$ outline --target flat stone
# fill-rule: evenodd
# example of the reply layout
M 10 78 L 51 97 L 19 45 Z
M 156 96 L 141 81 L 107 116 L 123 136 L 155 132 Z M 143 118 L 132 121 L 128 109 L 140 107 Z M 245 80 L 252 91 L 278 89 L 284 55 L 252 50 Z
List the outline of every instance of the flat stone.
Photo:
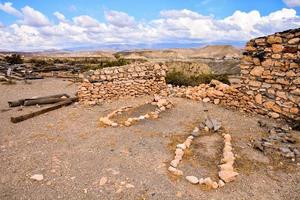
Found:
M 30 179 L 37 181 L 42 181 L 44 178 L 42 174 L 35 174 L 31 176 Z
M 177 144 L 177 146 L 176 147 L 181 149 L 184 150 L 186 149 L 186 145 L 184 144 Z
M 170 163 L 171 166 L 175 168 L 177 167 L 180 161 L 181 160 L 174 159 L 176 160 L 172 160 Z
M 224 187 L 225 185 L 225 183 L 221 180 L 218 181 L 218 186 L 220 187 Z
M 255 67 L 255 68 L 251 70 L 250 74 L 254 76 L 261 76 L 263 74 L 264 70 L 264 68 L 260 66 L 259 66 Z
M 186 176 L 186 178 L 185 176 L 186 180 L 193 184 L 198 184 L 199 182 L 198 178 L 194 176 Z
M 237 172 L 231 171 L 225 170 L 227 171 L 220 171 L 218 174 L 221 179 L 226 183 L 229 182 L 234 181 L 236 177 L 238 174 Z

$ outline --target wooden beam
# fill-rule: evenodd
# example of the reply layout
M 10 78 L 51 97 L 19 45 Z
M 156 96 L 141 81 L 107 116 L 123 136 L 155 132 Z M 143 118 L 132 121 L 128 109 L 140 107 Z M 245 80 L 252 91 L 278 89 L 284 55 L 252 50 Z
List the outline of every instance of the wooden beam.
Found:
M 78 98 L 76 97 L 74 98 L 69 98 L 50 107 L 46 108 L 44 108 L 40 110 L 27 114 L 16 117 L 11 117 L 11 122 L 16 123 L 18 123 L 34 117 L 51 111 L 56 110 L 65 106 L 67 106 L 73 103 L 74 102 L 78 101 Z

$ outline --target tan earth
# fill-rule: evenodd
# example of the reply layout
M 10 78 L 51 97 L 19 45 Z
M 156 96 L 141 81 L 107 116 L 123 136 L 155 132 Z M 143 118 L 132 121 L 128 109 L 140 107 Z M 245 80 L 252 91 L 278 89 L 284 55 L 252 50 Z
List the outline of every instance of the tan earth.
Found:
M 112 111 L 123 106 L 138 105 L 153 97 L 120 100 L 93 107 L 86 107 L 76 104 L 28 120 L 17 124 L 12 124 L 9 118 L 39 108 L 14 108 L 9 111 L 7 101 L 26 97 L 39 96 L 61 93 L 75 94 L 77 86 L 71 82 L 54 79 L 36 80 L 32 84 L 0 85 L 0 175 L 0 200 L 25 199 L 136 199 L 183 199 L 246 200 L 296 200 L 300 198 L 300 167 L 297 160 L 293 162 L 282 159 L 281 163 L 255 150 L 249 145 L 251 139 L 259 138 L 266 134 L 266 130 L 259 127 L 256 121 L 261 120 L 271 125 L 278 122 L 256 115 L 250 115 L 231 110 L 215 105 L 202 103 L 180 98 L 171 98 L 176 107 L 162 113 L 157 120 L 145 120 L 131 127 L 106 128 L 99 126 L 99 118 L 105 116 Z M 222 156 L 223 143 L 221 134 L 225 132 L 232 136 L 233 151 L 236 155 L 235 169 L 239 174 L 236 180 L 216 190 L 209 190 L 203 186 L 190 184 L 185 178 L 186 176 L 209 177 L 216 180 L 218 170 L 217 166 Z M 221 121 L 223 129 L 218 133 L 211 133 L 201 132 L 201 136 L 195 139 L 190 148 L 184 155 L 179 167 L 185 174 L 181 177 L 175 177 L 167 171 L 170 162 L 173 158 L 176 144 L 182 143 L 198 123 L 205 119 L 204 107 L 208 109 L 210 116 Z M 294 132 L 296 139 L 300 140 L 299 133 Z

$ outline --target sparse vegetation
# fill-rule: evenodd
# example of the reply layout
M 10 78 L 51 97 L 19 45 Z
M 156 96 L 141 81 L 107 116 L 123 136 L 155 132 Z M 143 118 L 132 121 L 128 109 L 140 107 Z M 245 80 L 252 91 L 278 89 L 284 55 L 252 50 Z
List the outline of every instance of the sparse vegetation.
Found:
M 20 55 L 16 54 L 12 54 L 11 56 L 6 56 L 5 58 L 6 62 L 7 62 L 12 65 L 15 64 L 23 64 L 23 60 Z
M 110 60 L 105 61 L 101 61 L 96 64 L 93 64 L 89 63 L 84 66 L 83 71 L 94 70 L 106 68 L 106 67 L 121 66 L 125 65 L 130 64 L 130 61 L 126 60 L 121 58 L 122 59 L 114 60 L 110 61 Z
M 178 86 L 196 86 L 203 83 L 207 84 L 211 82 L 211 80 L 215 79 L 227 84 L 230 84 L 228 77 L 226 74 L 221 74 L 221 75 L 210 73 L 204 73 L 202 74 L 189 76 L 181 72 L 180 72 L 173 70 L 167 74 L 166 79 L 167 83 L 170 84 Z

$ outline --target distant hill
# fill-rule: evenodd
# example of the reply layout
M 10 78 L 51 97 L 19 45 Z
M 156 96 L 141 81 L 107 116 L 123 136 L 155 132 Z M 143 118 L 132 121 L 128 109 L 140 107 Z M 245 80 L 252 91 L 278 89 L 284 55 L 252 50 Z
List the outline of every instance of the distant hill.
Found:
M 140 58 L 149 59 L 166 59 L 164 60 L 174 59 L 225 59 L 223 58 L 230 59 L 236 59 L 240 58 L 241 54 L 241 50 L 229 45 L 215 45 L 211 46 L 206 46 L 202 48 L 178 48 L 162 50 L 139 50 L 123 51 L 115 53 L 122 57 L 129 59 L 134 59 L 138 57 Z

